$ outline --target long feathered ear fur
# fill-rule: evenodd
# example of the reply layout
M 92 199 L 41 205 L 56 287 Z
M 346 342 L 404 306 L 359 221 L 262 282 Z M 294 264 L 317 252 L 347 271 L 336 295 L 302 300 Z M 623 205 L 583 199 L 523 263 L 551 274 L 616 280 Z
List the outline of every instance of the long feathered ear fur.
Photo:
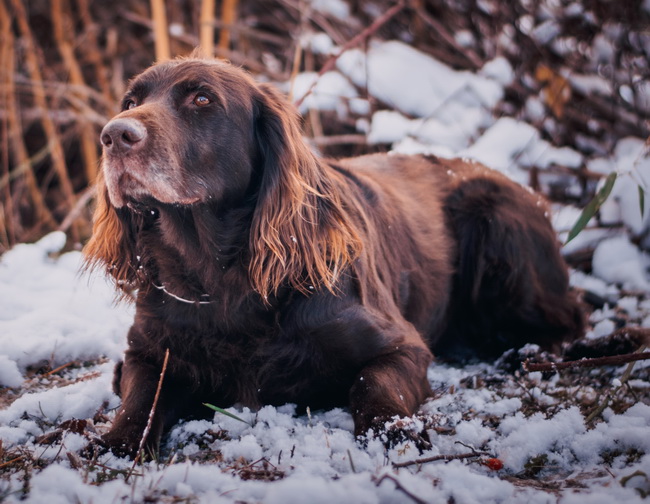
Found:
M 84 270 L 103 268 L 114 280 L 117 286 L 127 295 L 128 291 L 135 287 L 137 282 L 137 273 L 135 244 L 124 223 L 119 217 L 115 208 L 111 205 L 101 169 L 96 184 L 96 205 L 93 217 L 93 234 L 83 250 L 84 258 Z
M 249 273 L 253 288 L 264 297 L 276 293 L 279 287 L 287 284 L 305 294 L 322 286 L 336 293 L 336 280 L 341 271 L 361 253 L 361 245 L 357 225 L 342 200 L 336 186 L 337 180 L 327 173 L 326 169 L 302 139 L 297 113 L 281 94 L 270 86 L 261 84 L 256 99 L 256 138 L 261 158 L 261 180 L 257 204 L 252 223 L 250 245 L 251 259 Z

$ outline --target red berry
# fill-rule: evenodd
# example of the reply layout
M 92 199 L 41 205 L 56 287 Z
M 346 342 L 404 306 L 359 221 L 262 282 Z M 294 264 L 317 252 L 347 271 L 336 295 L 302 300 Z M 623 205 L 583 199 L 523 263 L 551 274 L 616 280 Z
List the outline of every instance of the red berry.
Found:
M 488 468 L 494 471 L 497 471 L 502 469 L 504 465 L 502 461 L 500 459 L 496 458 L 489 458 L 483 462 Z

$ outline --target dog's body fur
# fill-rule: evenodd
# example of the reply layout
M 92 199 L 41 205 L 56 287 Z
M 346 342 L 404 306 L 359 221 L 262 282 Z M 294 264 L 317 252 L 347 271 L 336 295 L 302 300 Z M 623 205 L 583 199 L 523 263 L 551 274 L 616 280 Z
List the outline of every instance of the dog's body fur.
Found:
M 583 332 L 581 309 L 568 290 L 567 272 L 546 214 L 547 203 L 502 175 L 476 163 L 417 156 L 374 155 L 328 163 L 316 157 L 304 143 L 291 107 L 270 87 L 256 83 L 242 71 L 224 63 L 189 59 L 152 66 L 131 84 L 121 113 L 103 129 L 104 163 L 93 237 L 86 248 L 88 265 L 103 265 L 121 286 L 137 287 L 136 313 L 123 365 L 118 366 L 115 383 L 124 403 L 103 443 L 117 451 L 134 454 L 149 416 L 166 348 L 171 355 L 149 442 L 155 448 L 163 431 L 179 419 L 207 412 L 204 401 L 220 406 L 295 403 L 313 408 L 349 405 L 358 435 L 394 416 L 411 416 L 430 392 L 426 372 L 434 354 L 494 358 L 509 348 L 532 342 L 548 349 Z

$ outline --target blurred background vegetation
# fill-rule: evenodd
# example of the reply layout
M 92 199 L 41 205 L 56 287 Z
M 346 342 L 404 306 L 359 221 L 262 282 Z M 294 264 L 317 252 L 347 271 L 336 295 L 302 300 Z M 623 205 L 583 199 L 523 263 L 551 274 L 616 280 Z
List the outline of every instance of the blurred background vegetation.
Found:
M 158 59 L 186 55 L 201 43 L 205 51 L 239 64 L 264 81 L 288 83 L 298 71 L 320 71 L 332 56 L 313 53 L 301 40 L 315 33 L 325 33 L 340 48 L 353 39 L 355 47 L 364 48 L 372 38 L 402 40 L 456 69 L 475 71 L 498 55 L 506 56 L 517 74 L 496 114 L 522 116 L 527 96 L 543 95 L 548 115 L 554 118 L 553 125 L 535 124 L 552 144 L 570 146 L 587 155 L 609 153 L 618 139 L 628 136 L 648 138 L 650 18 L 647 0 L 585 0 L 578 2 L 559 0 L 403 0 L 329 0 L 298 0 L 136 0 L 114 1 L 70 0 L 0 0 L 0 254 L 16 243 L 35 240 L 50 230 L 61 229 L 68 232 L 70 247 L 79 247 L 89 236 L 94 183 L 101 154 L 98 139 L 102 126 L 114 115 L 128 80 Z M 305 121 L 305 132 L 326 155 L 353 155 L 390 147 L 369 145 L 355 127 L 356 117 L 341 119 L 328 112 L 310 111 Z M 600 76 L 610 82 L 614 91 L 610 96 L 595 95 L 570 87 L 563 75 L 564 68 L 579 74 Z M 584 204 L 592 195 L 599 176 L 584 167 L 572 174 L 581 181 L 582 195 L 550 194 L 551 198 L 574 198 L 576 204 Z M 541 44 L 531 28 L 541 26 L 553 17 L 556 44 Z M 608 43 L 601 62 L 590 52 L 602 39 Z M 371 98 L 371 111 L 383 106 Z M 357 36 L 375 23 L 375 27 L 363 37 Z M 376 24 L 390 10 L 391 16 Z M 504 33 L 512 43 L 503 43 Z

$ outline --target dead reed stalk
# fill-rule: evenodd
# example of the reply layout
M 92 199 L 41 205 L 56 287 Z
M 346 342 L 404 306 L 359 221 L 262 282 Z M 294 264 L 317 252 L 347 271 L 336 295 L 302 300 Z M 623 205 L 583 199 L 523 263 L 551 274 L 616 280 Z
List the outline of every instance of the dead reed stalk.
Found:
M 212 58 L 214 54 L 214 18 L 215 4 L 214 0 L 201 0 L 200 27 L 200 47 L 202 52 L 205 57 Z
M 221 15 L 221 19 L 224 25 L 220 32 L 218 46 L 220 50 L 224 51 L 229 49 L 231 36 L 230 27 L 235 23 L 238 0 L 224 0 L 222 6 Z
M 86 86 L 80 66 L 75 56 L 73 46 L 69 38 L 72 29 L 70 21 L 64 12 L 62 4 L 65 0 L 51 0 L 51 10 L 54 35 L 60 53 L 69 74 L 70 81 L 73 85 L 81 87 L 87 87 Z M 88 122 L 84 114 L 77 114 L 81 139 L 81 146 L 86 174 L 86 178 L 89 183 L 93 183 L 96 177 L 98 165 L 97 139 L 92 124 Z
M 168 30 L 168 26 L 164 0 L 151 0 L 151 6 L 155 45 L 155 53 L 156 61 L 161 62 L 171 58 Z
M 40 120 L 46 137 L 51 161 L 58 178 L 64 198 L 65 207 L 70 208 L 74 206 L 75 197 L 72 183 L 69 177 L 61 141 L 56 127 L 49 113 L 44 83 L 37 56 L 36 42 L 33 36 L 22 0 L 10 0 L 19 29 L 23 37 L 26 48 L 25 57 L 29 73 L 33 84 L 32 95 L 36 106 L 41 112 Z M 77 235 L 75 228 L 73 226 L 73 233 Z

